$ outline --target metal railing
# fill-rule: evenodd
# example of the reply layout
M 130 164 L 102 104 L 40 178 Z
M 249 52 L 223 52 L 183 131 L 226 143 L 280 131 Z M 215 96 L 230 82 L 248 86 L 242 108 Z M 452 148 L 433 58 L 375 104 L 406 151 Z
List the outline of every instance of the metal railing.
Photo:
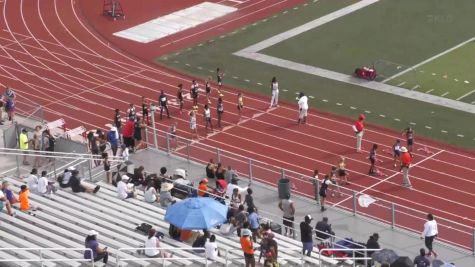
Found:
M 305 265 L 305 255 L 302 254 L 302 248 L 300 247 L 286 247 L 284 248 L 286 252 L 291 251 L 297 251 L 299 256 L 297 257 L 286 256 L 282 257 L 278 255 L 281 253 L 278 253 L 277 262 L 282 263 L 282 261 L 293 261 L 293 263 L 299 262 L 300 266 L 304 267 Z M 233 260 L 243 260 L 244 258 L 241 250 L 237 250 L 234 248 L 227 248 L 225 251 L 225 265 L 226 267 L 230 264 L 231 264 Z M 254 250 L 254 257 L 259 259 L 256 261 L 259 262 L 261 258 L 265 259 L 265 255 L 260 254 L 259 250 L 261 249 L 259 247 L 255 247 Z M 236 255 L 237 256 L 232 256 L 232 255 Z
M 16 251 L 31 251 L 38 252 L 38 259 L 22 259 L 18 258 L 6 259 L 0 259 L 0 263 L 5 262 L 31 262 L 40 263 L 42 267 L 43 267 L 46 262 L 90 262 L 92 267 L 94 267 L 94 259 L 74 258 L 66 258 L 56 259 L 44 258 L 44 251 L 90 251 L 92 256 L 92 250 L 89 248 L 0 248 L 0 252 L 5 251 L 7 252 L 10 251 L 13 253 Z
M 169 247 L 165 248 L 147 248 L 141 247 L 139 248 L 119 248 L 117 251 L 117 261 L 116 266 L 119 267 L 121 262 L 134 261 L 132 262 L 143 261 L 154 261 L 158 259 L 162 260 L 162 267 L 166 266 L 166 261 L 189 260 L 202 261 L 204 262 L 204 266 L 208 266 L 208 260 L 205 255 L 205 248 L 173 248 Z M 127 258 L 128 254 L 125 254 L 124 251 L 135 251 L 133 252 L 142 251 L 146 250 L 158 250 L 159 252 L 158 257 L 131 258 Z M 202 256 L 196 253 L 197 257 L 165 257 L 166 251 L 186 251 L 201 252 Z
M 225 166 L 229 165 L 239 172 L 240 176 L 248 178 L 250 183 L 257 181 L 266 185 L 277 186 L 279 179 L 284 177 L 290 180 L 292 191 L 301 196 L 314 199 L 319 203 L 318 191 L 321 181 L 315 181 L 311 174 L 307 175 L 277 166 L 277 164 L 287 165 L 295 169 L 304 169 L 299 166 L 293 166 L 277 159 L 266 158 L 266 155 L 255 155 L 268 159 L 268 163 L 199 142 L 177 136 L 171 139 L 170 133 L 157 129 L 153 125 L 146 128 L 145 133 L 149 142 L 148 147 L 162 151 L 197 162 L 205 164 L 211 159 L 221 163 Z M 358 208 L 358 198 L 361 194 L 348 188 L 340 186 L 336 193 L 342 197 L 327 197 L 326 203 L 330 205 L 339 204 L 334 207 L 356 216 L 361 215 L 366 218 L 388 225 L 394 229 L 409 231 L 413 234 L 419 234 L 426 219 L 427 213 L 379 198 L 372 196 L 376 202 L 365 208 Z M 449 219 L 437 216 L 439 231 L 438 239 L 446 244 L 475 254 L 475 227 L 458 222 L 454 219 Z

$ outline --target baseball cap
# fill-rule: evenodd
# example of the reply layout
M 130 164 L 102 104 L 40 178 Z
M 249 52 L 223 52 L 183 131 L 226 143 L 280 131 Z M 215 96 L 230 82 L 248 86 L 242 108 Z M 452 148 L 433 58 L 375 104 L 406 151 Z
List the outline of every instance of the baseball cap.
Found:
M 88 233 L 88 236 L 97 236 L 98 234 L 99 233 L 94 230 L 90 230 Z
M 407 148 L 403 146 L 403 147 L 400 148 L 400 151 L 404 153 L 409 151 L 407 149 Z
M 304 217 L 305 221 L 309 221 L 313 220 L 312 216 L 309 214 L 308 214 Z
M 252 234 L 252 232 L 248 229 L 241 229 L 241 236 L 251 236 Z

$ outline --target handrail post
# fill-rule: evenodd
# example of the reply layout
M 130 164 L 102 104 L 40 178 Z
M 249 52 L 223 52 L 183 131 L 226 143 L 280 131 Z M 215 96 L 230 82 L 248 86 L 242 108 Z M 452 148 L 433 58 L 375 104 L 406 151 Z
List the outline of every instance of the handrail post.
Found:
M 221 161 L 221 152 L 220 148 L 216 148 L 216 151 L 217 163 L 220 163 Z
M 121 248 L 119 248 L 118 251 L 117 256 L 116 267 L 120 267 L 120 258 Z
M 252 168 L 252 160 L 253 159 L 249 158 L 248 168 L 249 174 L 249 181 L 251 184 L 253 179 Z
M 353 215 L 355 216 L 357 213 L 357 199 L 356 195 L 357 195 L 356 191 L 353 191 Z
M 166 142 L 167 150 L 167 154 L 170 154 L 170 138 L 169 133 L 166 133 Z
M 473 242 L 472 251 L 473 255 L 475 255 L 475 228 L 473 228 L 472 237 L 473 238 Z
M 355 250 L 352 250 L 353 265 L 353 267 L 356 267 L 356 259 Z
M 188 142 L 186 142 L 187 159 L 188 162 L 190 162 L 190 143 Z
M 365 260 L 364 258 L 365 266 L 368 266 L 368 261 L 367 257 L 368 259 L 367 250 L 364 250 L 364 254 Z
M 281 178 L 284 179 L 285 177 L 285 171 L 282 167 L 281 169 Z
M 156 129 L 155 120 L 154 112 L 155 114 L 155 107 L 152 103 L 151 105 L 151 117 L 153 133 L 154 141 L 154 145 L 157 150 L 158 148 L 157 133 Z
M 391 203 L 391 228 L 393 228 L 394 230 L 395 224 L 395 219 L 396 221 L 395 214 L 395 204 L 393 203 Z
M 229 248 L 227 248 L 225 254 L 225 267 L 228 267 L 228 256 Z
M 39 256 L 41 264 L 41 267 L 45 266 L 44 265 L 42 253 L 42 249 L 40 248 L 38 249 L 39 253 Z

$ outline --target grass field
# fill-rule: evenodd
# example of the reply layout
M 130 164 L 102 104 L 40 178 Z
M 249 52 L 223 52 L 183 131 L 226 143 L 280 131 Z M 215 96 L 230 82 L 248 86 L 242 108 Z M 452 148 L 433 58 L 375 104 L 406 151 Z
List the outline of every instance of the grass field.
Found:
M 473 72 L 473 67 L 475 64 L 475 42 L 470 42 L 446 54 L 418 67 L 388 81 L 389 84 L 395 85 L 424 92 L 435 95 L 442 96 L 463 101 L 468 103 L 475 104 L 475 75 Z
M 197 45 L 157 59 L 158 63 L 204 78 L 210 75 L 218 66 L 225 70 L 225 83 L 254 92 L 269 94 L 268 85 L 272 76 L 278 76 L 281 89 L 281 97 L 290 102 L 295 102 L 295 93 L 301 91 L 313 96 L 309 104 L 317 109 L 353 117 L 365 111 L 369 122 L 400 130 L 410 124 L 415 128 L 417 134 L 469 148 L 475 148 L 475 127 L 472 126 L 475 116 L 471 114 L 375 91 L 365 88 L 281 68 L 232 55 L 232 53 L 282 32 L 293 28 L 356 2 L 355 0 L 322 0 L 315 2 L 311 0 L 305 4 L 215 38 Z M 376 53 L 368 54 L 367 49 L 363 49 L 362 45 L 344 44 L 336 54 L 330 39 L 349 40 L 341 35 L 352 31 L 328 31 L 323 37 L 326 41 L 309 38 L 304 42 L 299 44 L 292 50 L 283 49 L 281 58 L 290 58 L 296 55 L 295 50 L 312 50 L 323 41 L 331 46 L 325 51 L 317 51 L 322 56 L 327 53 L 326 60 L 318 61 L 312 56 L 313 64 L 320 67 L 326 67 L 348 73 L 352 71 L 355 65 L 370 63 L 375 59 L 385 59 L 395 62 L 403 62 L 409 65 L 418 63 L 473 36 L 457 28 L 455 33 L 448 33 L 440 43 L 427 42 L 425 46 L 415 44 L 416 30 L 409 29 L 413 34 L 392 38 L 398 42 L 389 47 L 385 40 L 387 34 L 384 30 L 376 31 L 371 34 L 373 39 L 365 42 L 376 47 L 383 47 Z M 389 2 L 388 10 L 384 12 L 380 2 L 367 8 L 380 8 L 379 15 L 366 14 L 362 23 L 369 20 L 382 19 L 394 13 L 401 15 L 408 11 L 400 11 L 401 7 L 391 2 L 408 4 L 408 0 L 388 1 L 383 0 L 384 4 Z M 419 33 L 432 32 L 436 27 L 427 21 L 427 12 L 436 12 L 428 0 L 420 0 L 409 7 L 426 8 L 432 11 L 421 12 Z M 463 3 L 459 1 L 437 1 L 435 5 L 443 9 L 447 3 Z M 352 19 L 346 28 L 359 29 L 353 27 L 357 22 Z M 360 16 L 360 12 L 368 12 L 365 8 L 348 16 Z M 270 47 L 266 53 L 275 53 L 274 47 Z M 411 56 L 408 51 L 414 44 L 414 52 Z M 338 58 L 341 52 L 341 60 L 333 62 L 332 58 Z M 298 36 L 287 41 L 294 41 L 302 37 Z M 337 23 L 343 17 L 329 24 Z M 429 40 L 429 37 L 419 37 L 423 39 Z M 400 17 L 401 22 L 406 19 Z M 445 32 L 439 31 L 439 35 Z M 416 56 L 420 52 L 424 54 Z

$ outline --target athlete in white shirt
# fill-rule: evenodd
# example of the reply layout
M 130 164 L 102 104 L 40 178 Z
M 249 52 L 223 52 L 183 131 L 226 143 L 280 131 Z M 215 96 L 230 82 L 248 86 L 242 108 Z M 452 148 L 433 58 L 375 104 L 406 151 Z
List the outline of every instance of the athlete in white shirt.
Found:
M 305 93 L 301 92 L 299 96 L 298 104 L 299 108 L 299 113 L 298 124 L 302 123 L 306 123 L 307 114 L 308 108 L 308 97 L 303 94 Z
M 270 106 L 269 108 L 275 107 L 278 106 L 278 102 L 279 92 L 278 83 L 276 77 L 273 77 L 271 83 L 271 94 L 272 94 Z
M 438 254 L 433 251 L 433 242 L 435 238 L 438 234 L 438 230 L 437 223 L 434 218 L 434 217 L 430 212 L 427 216 L 427 221 L 424 225 L 424 229 L 421 235 L 421 239 L 425 239 L 425 244 L 428 250 L 429 250 L 428 255 L 429 257 L 432 253 L 436 258 Z

